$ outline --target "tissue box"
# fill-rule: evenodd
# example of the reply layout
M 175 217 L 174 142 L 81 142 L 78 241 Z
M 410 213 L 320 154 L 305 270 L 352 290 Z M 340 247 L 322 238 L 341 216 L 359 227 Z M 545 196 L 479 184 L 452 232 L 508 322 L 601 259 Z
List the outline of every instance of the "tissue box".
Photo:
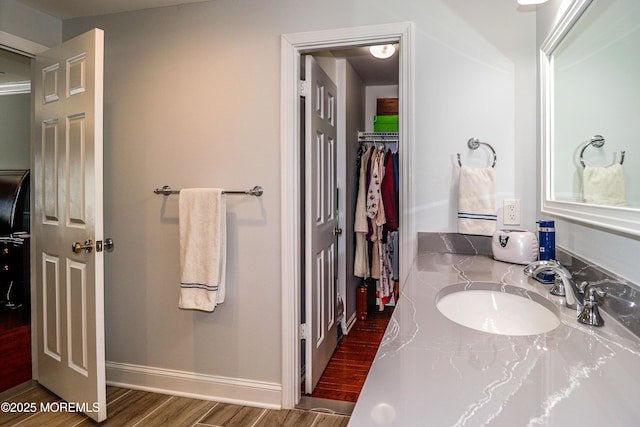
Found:
M 398 132 L 398 115 L 378 115 L 374 117 L 374 132 Z

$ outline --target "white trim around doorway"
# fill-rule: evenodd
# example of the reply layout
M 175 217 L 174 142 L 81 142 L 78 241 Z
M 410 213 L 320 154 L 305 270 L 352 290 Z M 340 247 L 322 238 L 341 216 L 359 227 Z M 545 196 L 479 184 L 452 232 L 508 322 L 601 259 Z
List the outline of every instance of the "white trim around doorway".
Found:
M 38 54 L 48 49 L 46 46 L 28 40 L 0 30 L 0 49 L 6 50 L 29 58 L 33 58 Z M 21 81 L 19 82 L 13 82 L 2 84 L 0 84 L 0 96 L 5 95 L 25 94 L 31 92 L 31 81 Z
M 416 253 L 417 247 L 412 211 L 414 204 L 414 184 L 410 178 L 415 164 L 412 156 L 414 144 L 412 96 L 414 84 L 412 39 L 413 27 L 412 22 L 404 22 L 369 26 L 290 34 L 283 35 L 281 39 L 281 230 L 282 242 L 281 257 L 282 295 L 282 408 L 294 408 L 300 397 L 300 341 L 299 330 L 300 320 L 301 234 L 300 229 L 301 225 L 300 138 L 300 107 L 298 101 L 298 86 L 301 54 L 335 48 L 390 43 L 400 43 L 399 97 L 400 165 L 400 256 L 400 287 L 404 283 Z
M 40 44 L 14 35 L 0 30 L 0 48 L 1 48 L 33 58 L 38 54 L 48 49 L 48 47 Z

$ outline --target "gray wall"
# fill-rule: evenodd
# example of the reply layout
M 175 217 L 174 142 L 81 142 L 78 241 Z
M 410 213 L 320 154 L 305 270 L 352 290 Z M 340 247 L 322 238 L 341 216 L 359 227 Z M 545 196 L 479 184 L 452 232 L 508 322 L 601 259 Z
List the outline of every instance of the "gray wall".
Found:
M 15 95 L 6 95 L 0 96 L 0 169 L 29 169 L 30 161 L 29 157 L 30 151 L 30 121 L 31 117 L 30 94 L 17 94 Z
M 400 0 L 392 2 L 377 0 L 278 1 L 220 0 L 205 3 L 65 21 L 64 40 L 97 26 L 105 30 L 105 232 L 116 241 L 117 249 L 106 257 L 106 332 L 108 361 L 281 384 L 280 221 L 280 34 L 405 21 L 415 23 L 415 101 L 416 169 L 412 174 L 417 189 L 415 214 L 418 231 L 455 231 L 452 185 L 456 174 L 455 152 L 466 152 L 466 140 L 474 135 L 492 142 L 499 155 L 498 196 L 522 198 L 523 223 L 531 229 L 535 219 L 535 68 L 535 13 L 518 11 L 514 1 L 494 0 Z M 211 314 L 177 310 L 179 269 L 177 198 L 153 195 L 152 190 L 165 183 L 175 187 L 216 186 L 240 190 L 260 183 L 266 191 L 261 199 L 246 197 L 228 198 L 229 262 L 226 301 Z
M 555 219 L 556 229 L 556 241 L 558 245 L 583 258 L 635 283 L 640 283 L 640 271 L 637 267 L 637 255 L 640 251 L 640 239 L 605 231 L 565 220 Z M 566 8 L 567 2 L 562 0 L 553 0 L 537 8 L 537 44 L 540 46 Z
M 60 43 L 62 39 L 62 21 L 56 18 L 31 8 L 14 0 L 0 0 L 0 31 L 46 46 L 54 46 Z

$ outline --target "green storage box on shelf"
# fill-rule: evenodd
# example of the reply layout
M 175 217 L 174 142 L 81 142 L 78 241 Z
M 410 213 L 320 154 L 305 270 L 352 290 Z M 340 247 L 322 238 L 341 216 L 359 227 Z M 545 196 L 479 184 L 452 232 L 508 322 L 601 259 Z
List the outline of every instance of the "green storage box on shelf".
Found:
M 374 118 L 374 132 L 398 132 L 398 115 L 375 115 Z

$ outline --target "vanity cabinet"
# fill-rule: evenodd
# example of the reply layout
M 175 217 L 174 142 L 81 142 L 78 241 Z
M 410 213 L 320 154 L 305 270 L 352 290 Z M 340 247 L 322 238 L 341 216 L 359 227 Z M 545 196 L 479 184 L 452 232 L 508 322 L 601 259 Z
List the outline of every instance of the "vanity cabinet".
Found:
M 376 355 L 349 422 L 349 427 L 394 426 L 538 426 L 638 426 L 640 410 L 637 400 L 640 382 L 640 338 L 603 309 L 604 326 L 596 328 L 576 321 L 576 310 L 567 308 L 564 300 L 549 293 L 550 287 L 524 274 L 523 266 L 494 260 L 490 255 L 490 238 L 478 239 L 456 234 L 420 233 L 418 253 L 403 285 L 402 293 Z M 541 324 L 520 323 L 520 328 L 489 333 L 453 321 L 439 310 L 438 303 L 454 290 L 500 289 L 543 304 L 559 318 L 558 326 L 536 330 Z M 525 316 L 524 306 L 509 315 L 513 303 L 500 307 L 499 299 L 472 299 L 465 314 L 477 313 L 484 307 L 499 310 L 499 316 L 488 317 L 487 323 L 514 325 Z M 576 278 L 594 281 L 583 274 L 596 267 L 565 263 Z M 542 322 L 544 318 L 531 316 L 527 322 Z

